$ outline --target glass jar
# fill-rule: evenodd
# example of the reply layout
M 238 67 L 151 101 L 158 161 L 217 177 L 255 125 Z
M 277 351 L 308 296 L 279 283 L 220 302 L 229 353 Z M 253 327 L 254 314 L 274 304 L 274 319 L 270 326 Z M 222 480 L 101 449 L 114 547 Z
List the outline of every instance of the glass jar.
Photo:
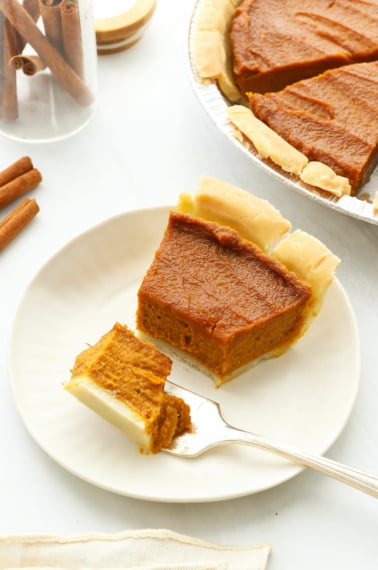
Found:
M 95 107 L 97 83 L 97 56 L 95 31 L 91 0 L 0 0 L 0 133 L 14 140 L 33 142 L 49 142 L 62 139 L 79 131 L 87 124 L 93 115 Z

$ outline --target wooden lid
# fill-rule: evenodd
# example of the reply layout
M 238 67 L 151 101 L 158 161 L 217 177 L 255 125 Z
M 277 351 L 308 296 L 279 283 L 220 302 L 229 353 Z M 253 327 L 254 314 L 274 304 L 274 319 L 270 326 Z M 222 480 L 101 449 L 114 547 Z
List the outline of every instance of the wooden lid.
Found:
M 96 11 L 95 14 L 95 25 L 97 49 L 98 54 L 102 55 L 115 53 L 129 48 L 137 42 L 142 36 L 155 9 L 157 0 L 135 0 L 131 7 L 129 2 L 118 2 L 122 11 L 122 5 L 128 10 L 118 14 L 103 18 L 96 18 Z

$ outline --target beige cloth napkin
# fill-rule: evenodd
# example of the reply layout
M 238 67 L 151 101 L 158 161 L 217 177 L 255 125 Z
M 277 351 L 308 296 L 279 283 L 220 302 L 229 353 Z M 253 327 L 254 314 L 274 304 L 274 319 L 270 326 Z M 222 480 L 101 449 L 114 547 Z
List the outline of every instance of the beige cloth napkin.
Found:
M 154 530 L 147 529 L 113 534 L 99 534 L 62 537 L 46 535 L 35 535 L 0 537 L 0 570 L 25 570 L 29 569 L 48 570 L 136 570 L 266 570 L 272 545 L 267 544 L 256 546 L 232 547 L 211 543 L 164 529 Z

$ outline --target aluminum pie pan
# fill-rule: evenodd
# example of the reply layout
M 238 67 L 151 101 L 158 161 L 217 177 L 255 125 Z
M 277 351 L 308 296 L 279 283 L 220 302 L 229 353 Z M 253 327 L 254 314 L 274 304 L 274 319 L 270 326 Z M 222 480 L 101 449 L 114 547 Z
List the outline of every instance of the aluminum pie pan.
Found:
M 252 144 L 237 139 L 234 134 L 234 127 L 229 121 L 227 114 L 227 108 L 233 104 L 222 94 L 216 82 L 208 83 L 201 81 L 195 64 L 194 49 L 198 16 L 203 5 L 206 0 L 196 0 L 189 25 L 188 46 L 189 74 L 193 90 L 209 116 L 221 132 L 245 155 L 257 166 L 296 192 L 326 207 L 346 215 L 378 226 L 378 217 L 373 214 L 373 202 L 378 186 L 378 165 L 374 170 L 369 179 L 359 190 L 355 196 L 344 195 L 340 198 L 314 188 L 309 187 L 298 178 L 281 170 L 279 166 L 258 156 Z

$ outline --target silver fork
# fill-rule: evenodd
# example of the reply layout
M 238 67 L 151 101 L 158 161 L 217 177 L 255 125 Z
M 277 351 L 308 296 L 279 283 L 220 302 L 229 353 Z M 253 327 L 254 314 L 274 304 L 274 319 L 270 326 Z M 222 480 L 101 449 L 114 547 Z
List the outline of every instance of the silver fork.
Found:
M 219 403 L 199 395 L 172 382 L 166 381 L 166 391 L 171 394 L 180 397 L 190 406 L 193 430 L 175 438 L 171 447 L 163 450 L 167 453 L 182 457 L 193 458 L 214 447 L 227 443 L 236 443 L 250 445 L 274 453 L 301 465 L 320 471 L 320 472 L 378 499 L 378 477 L 321 456 L 316 456 L 267 438 L 259 434 L 252 433 L 232 426 L 223 419 Z

